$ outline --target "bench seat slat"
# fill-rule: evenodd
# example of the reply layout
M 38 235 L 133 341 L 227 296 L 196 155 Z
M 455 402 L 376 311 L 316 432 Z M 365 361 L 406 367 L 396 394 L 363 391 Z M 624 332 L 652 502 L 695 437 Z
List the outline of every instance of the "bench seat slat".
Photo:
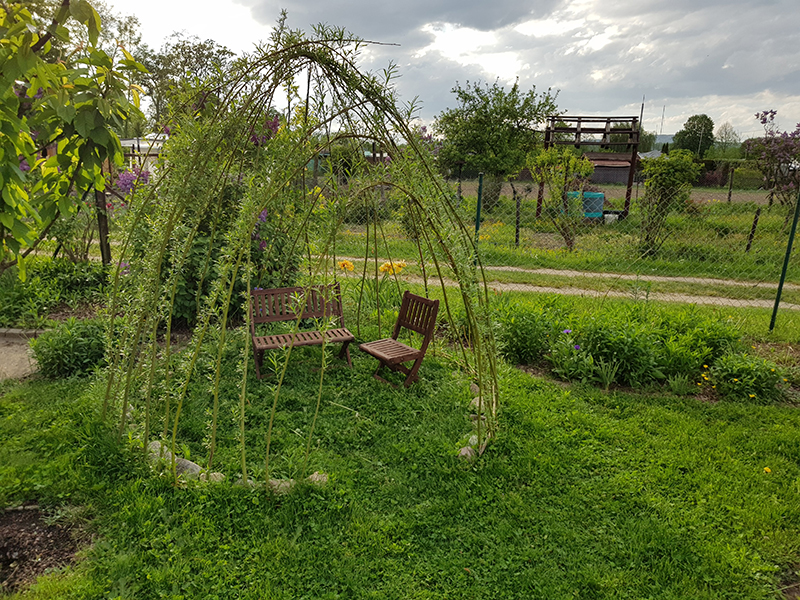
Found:
M 319 331 L 303 331 L 301 332 L 263 336 L 256 336 L 253 340 L 254 346 L 256 350 L 268 350 L 282 348 L 287 348 L 291 346 L 297 347 L 311 345 L 322 345 L 323 341 L 323 333 Z M 324 332 L 326 343 L 342 343 L 346 341 L 352 342 L 355 338 L 351 332 L 345 328 L 340 328 Z

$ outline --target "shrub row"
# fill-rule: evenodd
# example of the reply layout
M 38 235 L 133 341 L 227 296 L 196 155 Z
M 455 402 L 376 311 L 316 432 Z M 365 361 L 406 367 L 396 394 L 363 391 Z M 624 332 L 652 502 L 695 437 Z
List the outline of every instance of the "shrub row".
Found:
M 608 312 L 581 319 L 555 299 L 542 304 L 522 307 L 498 303 L 498 341 L 501 354 L 514 364 L 539 364 L 548 368 L 557 376 L 565 380 L 601 385 L 607 388 L 613 384 L 638 388 L 656 386 L 684 381 L 693 386 L 708 384 L 722 399 L 765 402 L 780 398 L 784 381 L 778 367 L 769 361 L 745 354 L 740 334 L 732 320 L 720 320 L 701 315 L 692 308 L 657 311 L 638 305 L 614 313 Z

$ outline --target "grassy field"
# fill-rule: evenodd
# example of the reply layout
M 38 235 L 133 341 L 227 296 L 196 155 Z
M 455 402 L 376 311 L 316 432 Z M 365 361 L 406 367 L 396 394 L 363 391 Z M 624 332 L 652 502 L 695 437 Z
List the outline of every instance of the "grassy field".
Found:
M 74 567 L 42 578 L 24 598 L 777 598 L 779 588 L 798 582 L 800 506 L 796 501 L 800 479 L 800 414 L 795 407 L 717 404 L 660 394 L 606 393 L 582 387 L 565 388 L 508 368 L 502 374 L 502 429 L 483 457 L 471 465 L 455 457 L 471 430 L 467 386 L 444 355 L 433 356 L 423 365 L 421 385 L 397 392 L 370 378 L 373 362 L 356 353 L 353 370 L 335 369 L 328 375 L 309 470 L 321 469 L 331 477 L 326 487 L 301 486 L 286 497 L 232 486 L 238 469 L 233 428 L 224 433 L 217 467 L 229 476 L 221 485 L 189 483 L 177 488 L 144 466 L 133 448 L 135 437 L 120 444 L 96 421 L 100 386 L 82 380 L 4 384 L 0 391 L 0 496 L 5 504 L 37 499 L 59 515 L 91 515 L 94 540 Z M 278 412 L 276 476 L 299 477 L 302 451 L 315 397 L 316 377 L 302 360 L 316 361 L 313 350 L 292 364 Z M 248 425 L 253 476 L 258 478 L 270 384 L 252 381 Z M 181 432 L 187 454 L 202 456 L 208 398 L 198 384 L 186 409 L 192 415 Z

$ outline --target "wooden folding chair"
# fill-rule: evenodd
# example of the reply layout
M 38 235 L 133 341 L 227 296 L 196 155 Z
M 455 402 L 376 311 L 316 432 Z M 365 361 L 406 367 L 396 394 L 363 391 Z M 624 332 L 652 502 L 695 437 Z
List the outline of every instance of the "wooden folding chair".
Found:
M 397 321 L 391 338 L 360 344 L 359 349 L 378 359 L 379 365 L 374 374 L 375 378 L 394 386 L 395 385 L 380 376 L 381 370 L 386 367 L 393 371 L 406 374 L 404 386 L 408 387 L 411 383 L 418 380 L 418 371 L 434 332 L 439 304 L 439 300 L 430 300 L 405 291 Z M 423 339 L 420 348 L 416 349 L 397 340 L 402 327 L 423 335 Z M 413 365 L 409 368 L 402 363 L 413 361 Z

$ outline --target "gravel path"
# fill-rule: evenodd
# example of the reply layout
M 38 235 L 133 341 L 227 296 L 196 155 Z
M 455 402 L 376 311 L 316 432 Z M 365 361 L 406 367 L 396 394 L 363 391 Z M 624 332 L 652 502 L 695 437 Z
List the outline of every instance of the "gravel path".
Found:
M 27 338 L 16 332 L 7 330 L 0 332 L 0 381 L 7 379 L 19 379 L 30 375 L 36 371 L 36 363 L 34 358 L 32 357 Z
M 777 290 L 777 284 L 765 282 L 748 282 L 726 279 L 687 277 L 677 277 L 590 272 L 550 269 L 531 269 L 509 266 L 485 266 L 484 270 L 487 277 L 487 284 L 490 288 L 501 291 L 533 292 L 599 298 L 633 298 L 632 293 L 623 291 L 603 291 L 571 287 L 550 287 L 521 283 L 503 283 L 491 280 L 492 271 L 522 272 L 534 275 L 562 276 L 573 278 L 598 278 L 647 282 L 661 282 L 690 283 L 736 287 L 764 288 Z M 720 306 L 770 308 L 774 307 L 774 300 L 732 298 L 728 297 L 695 295 L 676 293 L 651 292 L 646 295 L 650 300 Z M 423 284 L 422 277 L 401 275 L 400 279 L 412 283 Z M 790 310 L 800 310 L 800 305 L 782 302 L 779 308 Z M 800 290 L 800 285 L 786 283 L 783 290 Z M 337 260 L 363 261 L 363 258 L 337 257 Z M 452 286 L 458 285 L 452 280 L 445 280 L 446 285 Z M 380 263 L 389 259 L 379 259 Z

